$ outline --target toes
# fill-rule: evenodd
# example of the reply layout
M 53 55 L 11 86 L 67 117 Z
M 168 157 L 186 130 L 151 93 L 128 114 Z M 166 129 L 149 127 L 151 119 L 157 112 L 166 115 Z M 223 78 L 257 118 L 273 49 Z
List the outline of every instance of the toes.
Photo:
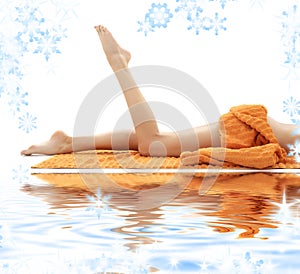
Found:
M 100 26 L 96 26 L 94 27 L 98 33 L 99 35 L 100 33 Z
M 34 145 L 30 146 L 28 149 L 21 151 L 21 155 L 28 156 L 32 155 L 35 151 L 36 150 L 36 146 Z
M 29 150 L 23 150 L 22 152 L 21 150 L 21 155 L 24 156 L 30 156 L 32 153 L 31 154 Z
M 103 34 L 108 32 L 107 28 L 101 25 L 97 25 L 99 26 L 95 26 L 96 31 L 100 34 Z

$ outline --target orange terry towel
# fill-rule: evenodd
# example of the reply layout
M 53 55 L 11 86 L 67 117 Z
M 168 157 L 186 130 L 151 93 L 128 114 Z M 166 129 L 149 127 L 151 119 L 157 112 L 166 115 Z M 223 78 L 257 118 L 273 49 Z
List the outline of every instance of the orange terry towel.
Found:
M 219 121 L 219 125 L 222 147 L 216 148 L 202 148 L 193 152 L 185 152 L 181 154 L 181 161 L 184 166 L 202 165 L 204 164 L 213 166 L 234 167 L 261 168 L 275 167 L 279 164 L 285 164 L 287 160 L 287 156 L 286 152 L 279 144 L 270 126 L 267 121 L 267 111 L 265 107 L 261 105 L 242 105 L 230 108 L 230 112 L 221 116 Z

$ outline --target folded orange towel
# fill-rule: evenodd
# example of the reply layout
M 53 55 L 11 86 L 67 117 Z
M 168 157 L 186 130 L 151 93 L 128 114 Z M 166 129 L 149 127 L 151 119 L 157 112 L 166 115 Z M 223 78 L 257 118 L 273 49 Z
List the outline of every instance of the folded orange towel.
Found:
M 287 159 L 286 151 L 280 146 L 270 126 L 267 121 L 267 111 L 265 107 L 261 105 L 242 105 L 231 108 L 229 113 L 225 114 L 220 117 L 219 124 L 222 146 L 218 148 L 202 148 L 193 152 L 185 152 L 181 154 L 181 161 L 183 166 L 200 165 L 206 164 L 213 166 L 233 167 L 240 166 L 250 168 L 284 167 L 287 160 L 290 164 L 292 159 Z

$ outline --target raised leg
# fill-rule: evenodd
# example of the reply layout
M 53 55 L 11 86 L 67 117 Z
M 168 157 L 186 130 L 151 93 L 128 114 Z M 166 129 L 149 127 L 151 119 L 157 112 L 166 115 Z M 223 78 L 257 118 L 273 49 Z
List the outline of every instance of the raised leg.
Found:
M 97 26 L 96 28 L 108 61 L 116 76 L 122 89 L 134 124 L 134 132 L 127 131 L 101 134 L 96 136 L 78 137 L 70 137 L 60 131 L 56 132 L 50 139 L 50 140 L 39 145 L 35 145 L 21 152 L 23 155 L 68 153 L 74 151 L 72 144 L 76 141 L 76 151 L 94 149 L 137 149 L 142 155 L 161 156 L 179 156 L 182 151 L 192 151 L 202 147 L 211 146 L 213 139 L 218 139 L 218 125 L 204 126 L 198 128 L 175 132 L 160 133 L 153 112 L 140 91 L 133 78 L 128 67 L 128 63 L 131 57 L 129 52 L 121 48 L 108 30 L 102 26 Z M 218 140 L 212 143 L 218 144 Z

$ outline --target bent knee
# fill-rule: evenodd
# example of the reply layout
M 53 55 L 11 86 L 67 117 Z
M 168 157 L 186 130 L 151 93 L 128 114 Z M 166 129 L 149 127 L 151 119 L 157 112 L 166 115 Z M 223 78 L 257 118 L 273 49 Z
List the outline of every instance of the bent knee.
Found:
M 163 142 L 159 141 L 153 141 L 151 142 L 147 142 L 139 144 L 138 149 L 139 153 L 143 156 L 162 157 L 166 157 L 168 153 L 167 152 L 167 148 Z

